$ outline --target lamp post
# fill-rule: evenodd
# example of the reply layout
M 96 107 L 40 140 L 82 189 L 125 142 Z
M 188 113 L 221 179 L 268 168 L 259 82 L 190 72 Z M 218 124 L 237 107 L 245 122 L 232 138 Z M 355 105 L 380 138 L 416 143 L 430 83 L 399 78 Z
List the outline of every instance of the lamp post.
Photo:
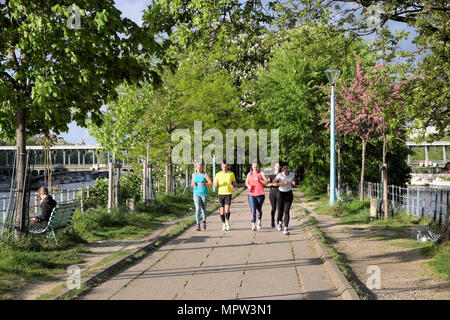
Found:
M 336 192 L 335 194 L 336 186 L 336 171 L 335 148 L 335 115 L 334 92 L 334 86 L 340 75 L 341 70 L 337 68 L 330 68 L 325 71 L 326 75 L 328 79 L 331 84 L 331 107 L 330 130 L 330 205 L 333 205 L 336 199 Z

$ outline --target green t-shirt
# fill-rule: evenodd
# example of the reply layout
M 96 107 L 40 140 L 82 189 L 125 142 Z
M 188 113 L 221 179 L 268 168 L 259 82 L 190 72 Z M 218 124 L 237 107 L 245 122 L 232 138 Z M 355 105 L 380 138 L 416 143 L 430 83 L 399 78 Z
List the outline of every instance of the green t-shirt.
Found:
M 218 195 L 223 195 L 232 194 L 232 190 L 231 185 L 232 182 L 236 182 L 236 180 L 233 172 L 228 171 L 227 173 L 223 173 L 222 171 L 218 172 L 213 180 L 218 181 Z

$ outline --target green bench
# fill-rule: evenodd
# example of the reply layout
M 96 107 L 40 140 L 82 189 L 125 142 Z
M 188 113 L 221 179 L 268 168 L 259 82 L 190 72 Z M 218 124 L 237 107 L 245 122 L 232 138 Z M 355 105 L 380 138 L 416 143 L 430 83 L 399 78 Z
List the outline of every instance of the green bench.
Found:
M 54 230 L 64 228 L 70 225 L 72 227 L 72 231 L 75 233 L 72 222 L 72 218 L 75 210 L 78 205 L 78 202 L 69 202 L 67 203 L 58 204 L 52 211 L 47 225 L 45 228 L 35 229 L 30 229 L 29 232 L 33 234 L 41 234 L 45 233 L 49 231 L 53 237 L 57 246 L 58 244 Z

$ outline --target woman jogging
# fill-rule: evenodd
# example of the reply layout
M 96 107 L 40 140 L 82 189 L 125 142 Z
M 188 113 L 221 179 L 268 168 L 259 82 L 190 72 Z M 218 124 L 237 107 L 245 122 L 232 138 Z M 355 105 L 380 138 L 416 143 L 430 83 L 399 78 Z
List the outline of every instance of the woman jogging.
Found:
M 266 185 L 270 187 L 269 199 L 271 204 L 271 227 L 274 228 L 275 226 L 275 214 L 277 210 L 277 205 L 278 187 L 279 186 L 272 183 L 270 183 Z M 276 176 L 280 173 L 280 165 L 281 164 L 277 163 L 274 166 L 274 172 L 275 176 L 272 180 L 272 182 L 274 181 Z M 277 225 L 279 224 L 279 220 L 277 218 Z
M 212 184 L 211 180 L 207 173 L 203 172 L 203 168 L 201 163 L 195 163 L 195 171 L 192 177 L 192 184 L 194 188 L 193 195 L 194 202 L 196 211 L 195 210 L 197 226 L 195 230 L 200 231 L 200 211 L 202 214 L 202 226 L 204 231 L 206 228 L 206 205 L 208 194 L 208 190 L 207 186 L 211 186 Z
M 282 168 L 282 172 L 278 174 L 274 181 L 275 184 L 278 184 L 279 188 L 277 199 L 278 207 L 278 219 L 279 223 L 278 226 L 278 230 L 281 231 L 282 229 L 282 221 L 284 215 L 284 229 L 283 234 L 288 235 L 289 233 L 288 228 L 290 216 L 290 210 L 293 200 L 292 185 L 295 185 L 294 179 L 295 177 L 295 173 L 289 172 L 289 168 L 288 164 L 283 164 Z
M 259 167 L 257 163 L 252 163 L 252 170 L 247 176 L 245 184 L 248 189 L 248 199 L 250 207 L 251 213 L 251 217 L 252 229 L 253 231 L 261 229 L 262 210 L 262 206 L 265 199 L 264 186 L 269 182 L 267 178 L 264 173 L 259 171 Z M 256 226 L 256 216 L 258 219 L 258 223 Z
M 224 160 L 221 166 L 222 171 L 216 174 L 214 181 L 214 187 L 218 189 L 218 194 L 220 206 L 220 217 L 222 221 L 223 225 L 223 230 L 230 230 L 230 226 L 229 222 L 230 218 L 230 206 L 231 202 L 232 194 L 236 180 L 233 172 L 228 172 L 228 164 Z

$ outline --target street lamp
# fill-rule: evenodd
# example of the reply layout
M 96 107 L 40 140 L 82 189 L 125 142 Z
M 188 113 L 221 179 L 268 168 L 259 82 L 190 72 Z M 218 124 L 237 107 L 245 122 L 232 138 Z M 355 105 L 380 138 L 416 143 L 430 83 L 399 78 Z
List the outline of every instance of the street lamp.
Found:
M 335 116 L 334 93 L 334 86 L 340 76 L 341 70 L 337 68 L 330 68 L 325 71 L 326 75 L 328 79 L 331 84 L 331 107 L 330 130 L 330 205 L 333 205 L 336 199 L 336 192 L 335 194 L 336 186 L 336 178 L 335 173 L 336 169 L 335 150 Z

